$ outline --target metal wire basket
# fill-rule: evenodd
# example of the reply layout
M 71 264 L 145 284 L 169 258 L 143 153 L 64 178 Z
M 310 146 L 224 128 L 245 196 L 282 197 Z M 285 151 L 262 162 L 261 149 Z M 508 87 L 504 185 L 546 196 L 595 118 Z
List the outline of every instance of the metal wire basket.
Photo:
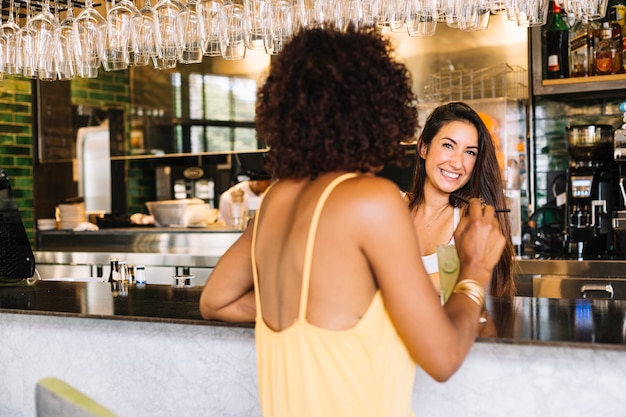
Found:
M 439 102 L 458 101 L 488 98 L 500 98 L 523 99 L 528 98 L 528 79 L 527 70 L 523 67 L 505 64 L 478 69 L 461 69 L 430 74 L 427 83 L 424 88 L 424 102 Z

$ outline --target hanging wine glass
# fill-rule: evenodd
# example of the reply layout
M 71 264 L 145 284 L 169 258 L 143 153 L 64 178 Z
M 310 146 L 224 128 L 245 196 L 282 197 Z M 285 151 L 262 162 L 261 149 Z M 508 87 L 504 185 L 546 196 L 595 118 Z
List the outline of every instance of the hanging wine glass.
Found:
M 197 63 L 202 62 L 203 53 L 202 46 L 203 37 L 201 24 L 199 22 L 201 17 L 198 12 L 198 8 L 196 0 L 188 0 L 185 7 L 178 15 L 178 36 L 180 44 L 179 57 L 179 62 L 186 64 Z
M 155 36 L 155 23 L 153 11 L 150 0 L 145 0 L 143 7 L 139 11 L 142 19 L 135 20 L 134 36 L 130 40 L 130 51 L 129 55 L 130 65 L 139 66 L 143 66 L 148 65 L 150 58 L 157 55 Z
M 362 15 L 361 2 L 358 0 L 345 0 L 341 2 L 343 9 L 336 24 L 339 29 L 344 30 L 351 24 L 356 28 L 363 26 L 362 19 Z
M 121 0 L 112 7 L 107 13 L 107 26 L 104 50 L 104 56 L 102 62 L 103 67 L 106 71 L 121 70 L 126 69 L 129 64 L 130 39 L 134 37 L 134 29 L 141 18 L 141 15 L 135 5 L 129 0 Z
M 299 23 L 297 17 L 297 6 L 288 1 L 282 0 L 271 3 L 270 12 L 265 17 L 266 21 L 264 24 L 266 28 L 264 39 L 266 53 L 273 55 L 278 54 L 295 33 L 299 27 Z
M 58 31 L 59 23 L 55 16 L 51 13 L 50 8 L 49 0 L 44 0 L 41 11 L 31 18 L 29 25 L 34 35 L 34 54 L 35 58 L 37 75 L 40 80 L 47 81 L 52 81 L 56 79 L 57 75 L 55 52 L 56 38 Z
M 431 36 L 435 35 L 437 23 L 439 18 L 437 5 L 435 0 L 409 0 L 407 4 L 405 21 L 408 35 L 412 37 L 418 37 Z
M 226 60 L 237 60 L 245 58 L 246 50 L 246 40 L 248 36 L 248 20 L 243 6 L 238 4 L 227 4 L 222 8 L 220 27 L 220 45 L 222 58 Z
M 203 44 L 203 52 L 204 56 L 221 56 L 219 37 L 219 31 L 220 15 L 223 5 L 222 0 L 199 0 L 197 6 L 201 17 L 199 22 L 202 26 Z
M 27 78 L 37 78 L 35 54 L 35 40 L 34 33 L 30 27 L 31 11 L 30 0 L 26 0 L 26 14 L 24 23 L 17 33 L 16 49 L 16 57 L 17 73 L 18 73 Z M 19 7 L 17 10 L 17 14 L 19 17 Z
M 77 74 L 75 55 L 74 39 L 72 35 L 74 20 L 72 0 L 68 0 L 67 5 L 67 13 L 65 17 L 61 22 L 58 29 L 57 38 L 57 52 L 56 56 L 58 73 L 58 80 L 71 80 Z
M 1 30 L 0 31 L 0 80 L 4 80 L 5 68 L 5 57 L 7 49 L 7 39 Z M 1 29 L 2 24 L 2 3 L 0 0 L 0 27 Z
M 405 2 L 398 0 L 387 0 L 383 2 L 382 18 L 378 21 L 379 25 L 385 28 L 389 28 L 393 32 L 397 32 L 404 31 L 403 27 L 404 23 L 405 11 Z
M 332 2 L 328 0 L 298 0 L 298 7 L 301 23 L 303 27 L 307 28 L 322 27 L 327 24 L 328 20 L 332 14 L 331 10 L 332 8 Z
M 84 10 L 75 18 L 73 26 L 73 32 L 76 62 L 79 76 L 86 78 L 95 78 L 98 74 L 98 69 L 101 64 L 101 58 L 104 53 L 104 39 L 106 32 L 106 21 L 93 6 L 93 0 L 86 0 Z
M 180 43 L 179 39 L 178 20 L 178 14 L 185 9 L 185 6 L 177 0 L 160 0 L 154 8 L 156 41 L 159 54 L 155 57 L 154 62 L 155 68 L 160 69 L 174 68 L 179 58 Z
M 244 6 L 249 22 L 249 35 L 246 44 L 248 49 L 264 49 L 264 38 L 268 29 L 267 24 L 269 21 L 268 16 L 271 12 L 270 9 L 272 6 L 271 0 L 244 0 Z
M 4 58 L 5 73 L 11 75 L 17 75 L 16 55 L 17 47 L 17 34 L 20 28 L 15 22 L 13 13 L 14 7 L 14 1 L 10 0 L 8 21 L 0 27 L 0 32 L 6 37 L 6 48 Z

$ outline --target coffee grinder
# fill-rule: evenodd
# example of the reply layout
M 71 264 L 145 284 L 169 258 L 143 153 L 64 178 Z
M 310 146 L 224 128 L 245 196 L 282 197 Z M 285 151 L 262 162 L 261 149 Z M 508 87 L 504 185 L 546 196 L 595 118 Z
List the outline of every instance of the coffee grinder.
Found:
M 571 126 L 567 129 L 570 164 L 567 174 L 567 200 L 566 204 L 567 220 L 567 250 L 570 258 L 579 260 L 608 259 L 613 257 L 613 235 L 612 218 L 617 190 L 617 174 L 613 156 L 613 138 L 614 130 L 611 125 L 588 124 L 590 125 Z

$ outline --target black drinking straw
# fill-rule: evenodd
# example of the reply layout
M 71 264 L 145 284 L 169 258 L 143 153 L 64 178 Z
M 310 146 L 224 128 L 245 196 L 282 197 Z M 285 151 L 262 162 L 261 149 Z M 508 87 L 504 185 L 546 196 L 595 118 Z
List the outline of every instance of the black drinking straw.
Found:
M 464 198 L 453 193 L 450 194 L 450 199 L 456 199 L 466 204 L 469 204 L 469 201 Z M 504 213 L 512 211 L 508 208 L 497 208 L 496 207 L 495 212 L 500 213 Z

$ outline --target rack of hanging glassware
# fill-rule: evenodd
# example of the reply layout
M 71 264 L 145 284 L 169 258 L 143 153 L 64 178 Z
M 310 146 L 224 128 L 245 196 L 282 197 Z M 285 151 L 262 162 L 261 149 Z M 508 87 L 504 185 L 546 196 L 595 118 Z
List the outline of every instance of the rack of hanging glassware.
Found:
M 123 70 L 129 67 L 151 65 L 157 69 L 169 69 L 181 64 L 201 63 L 205 57 L 220 57 L 226 60 L 244 59 L 247 50 L 261 50 L 270 55 L 278 54 L 298 29 L 328 25 L 344 30 L 349 26 L 375 25 L 393 31 L 407 31 L 410 36 L 425 36 L 433 34 L 412 31 L 412 23 L 425 21 L 409 7 L 420 2 L 398 0 L 382 2 L 378 0 L 345 1 L 341 0 L 140 0 L 106 0 L 100 8 L 91 0 L 0 0 L 2 5 L 2 24 L 0 28 L 0 76 L 12 75 L 49 81 L 97 77 L 100 70 L 109 71 Z M 446 25 L 468 31 L 487 29 L 481 17 L 487 17 L 492 13 L 505 13 L 513 10 L 505 0 L 449 0 L 441 3 L 451 7 L 433 10 L 426 20 L 432 24 L 445 18 Z M 548 0 L 537 2 L 522 2 L 517 6 L 541 3 L 540 10 L 515 10 L 518 24 L 528 26 L 543 24 Z M 538 19 L 529 21 L 529 15 Z
M 33 0 L 29 1 L 25 0 L 13 0 L 13 4 L 11 7 L 11 0 L 1 0 L 1 7 L 3 22 L 4 24 L 9 14 L 10 10 L 12 10 L 15 18 L 19 15 L 19 19 L 24 19 L 27 15 L 27 9 L 30 8 L 31 12 L 41 11 L 44 5 L 44 0 Z M 67 11 L 68 5 L 67 1 L 52 0 L 50 4 L 52 12 L 56 14 L 58 19 L 58 13 Z M 81 9 L 85 7 L 85 1 L 73 0 L 71 3 L 72 7 Z M 93 6 L 98 7 L 99 3 Z

